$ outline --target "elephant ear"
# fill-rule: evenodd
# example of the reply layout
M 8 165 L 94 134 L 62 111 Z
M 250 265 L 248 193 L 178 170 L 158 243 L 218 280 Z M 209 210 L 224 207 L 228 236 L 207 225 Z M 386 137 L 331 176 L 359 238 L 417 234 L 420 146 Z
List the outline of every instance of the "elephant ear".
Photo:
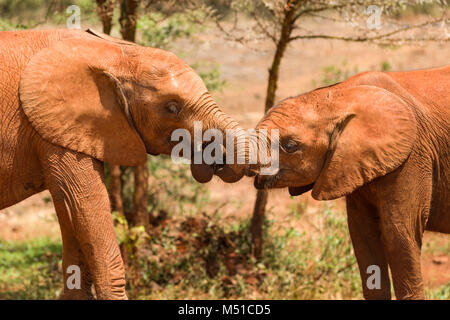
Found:
M 138 133 L 135 129 L 128 108 L 128 101 L 122 85 L 119 80 L 124 53 L 121 47 L 113 43 L 93 38 L 72 38 L 58 42 L 53 46 L 42 50 L 32 57 L 21 76 L 19 92 L 22 108 L 35 130 L 46 140 L 54 144 L 89 155 L 100 160 L 115 164 L 133 166 L 144 163 L 146 159 L 145 147 Z
M 313 187 L 312 196 L 318 200 L 329 200 L 350 194 L 356 189 L 378 177 L 388 174 L 397 168 L 408 158 L 416 137 L 416 121 L 411 109 L 402 99 L 386 90 L 381 88 L 363 85 L 342 89 L 333 90 L 328 93 L 327 99 L 332 113 L 336 114 L 334 128 L 331 133 L 329 147 L 323 168 Z

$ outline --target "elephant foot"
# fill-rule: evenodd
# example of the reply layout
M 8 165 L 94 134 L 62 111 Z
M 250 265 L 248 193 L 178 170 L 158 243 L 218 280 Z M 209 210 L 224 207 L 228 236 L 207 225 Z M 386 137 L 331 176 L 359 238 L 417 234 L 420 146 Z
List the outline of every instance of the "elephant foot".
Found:
M 388 290 L 363 290 L 364 299 L 367 300 L 391 300 L 392 298 L 390 289 L 390 285 Z
M 58 299 L 61 300 L 95 300 L 95 299 L 91 291 L 92 290 L 65 290 L 59 297 Z
M 420 293 L 412 293 L 405 295 L 397 295 L 396 293 L 396 299 L 399 300 L 425 300 L 425 296 L 423 292 L 418 292 Z

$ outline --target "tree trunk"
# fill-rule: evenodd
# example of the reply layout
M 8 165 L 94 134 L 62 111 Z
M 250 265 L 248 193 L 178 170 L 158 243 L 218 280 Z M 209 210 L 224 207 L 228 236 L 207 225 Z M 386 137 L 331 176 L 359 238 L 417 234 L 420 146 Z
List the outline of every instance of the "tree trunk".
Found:
M 137 14 L 137 10 L 139 6 L 140 0 L 121 0 L 121 14 L 119 20 L 121 27 L 122 39 L 134 42 L 136 33 Z
M 290 39 L 295 20 L 296 2 L 294 2 L 286 7 L 282 26 L 272 64 L 269 70 L 268 84 L 266 93 L 265 108 L 265 113 L 274 105 L 281 61 Z M 260 259 L 262 253 L 263 241 L 263 229 L 266 206 L 268 199 L 268 190 L 258 190 L 253 212 L 250 229 L 252 237 L 252 253 L 256 259 Z
M 111 207 L 112 211 L 116 211 L 123 214 L 122 188 L 121 179 L 121 171 L 119 166 L 110 164 L 109 165 L 110 176 L 109 193 L 111 203 Z M 96 0 L 97 6 L 97 13 L 102 23 L 104 33 L 109 35 L 111 31 L 112 27 L 112 21 L 114 8 L 116 4 L 116 0 Z
M 133 226 L 143 226 L 148 233 L 150 227 L 149 220 L 149 215 L 147 210 L 148 204 L 147 200 L 148 190 L 148 185 L 149 173 L 148 168 L 146 164 L 140 166 L 135 166 L 134 171 L 135 176 L 134 181 L 133 208 L 130 224 Z
M 112 21 L 114 9 L 116 4 L 116 0 L 96 0 L 97 6 L 97 12 L 102 22 L 103 28 L 103 33 L 107 34 L 109 35 L 111 31 L 112 27 Z
M 123 209 L 122 192 L 121 173 L 120 166 L 116 165 L 111 165 L 109 166 L 110 170 L 110 180 L 109 191 L 112 211 L 116 211 L 122 214 L 124 213 Z

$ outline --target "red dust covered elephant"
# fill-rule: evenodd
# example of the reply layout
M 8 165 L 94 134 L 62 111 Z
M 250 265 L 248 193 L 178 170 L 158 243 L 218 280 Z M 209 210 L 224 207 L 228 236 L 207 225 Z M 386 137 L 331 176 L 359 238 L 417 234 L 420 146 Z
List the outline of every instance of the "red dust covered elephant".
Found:
M 284 100 L 270 110 L 258 124 L 257 129 L 279 129 L 279 171 L 271 175 L 257 175 L 254 182 L 257 188 L 274 188 L 289 187 L 290 195 L 298 195 L 310 190 L 314 199 L 329 200 L 345 196 L 347 205 L 348 225 L 362 280 L 364 296 L 368 299 L 391 299 L 391 293 L 388 265 L 391 271 L 394 289 L 397 299 L 423 299 L 424 295 L 420 258 L 423 232 L 429 230 L 450 234 L 450 66 L 440 68 L 405 72 L 369 72 L 359 74 L 340 83 Z M 372 282 L 372 274 L 378 271 L 379 281 Z
M 96 296 L 100 299 L 126 299 L 124 269 L 113 227 L 103 173 L 103 161 L 119 165 L 134 166 L 145 163 L 148 154 L 170 154 L 176 142 L 171 140 L 172 131 L 182 128 L 192 135 L 195 121 L 202 121 L 204 130 L 211 128 L 223 132 L 229 129 L 239 134 L 244 134 L 236 122 L 221 111 L 212 98 L 201 79 L 190 67 L 172 53 L 157 49 L 140 46 L 88 30 L 48 30 L 36 31 L 0 32 L 0 210 L 48 188 L 51 193 L 61 228 L 63 244 L 64 298 L 92 298 L 91 285 L 95 286 Z M 209 181 L 215 173 L 228 183 L 242 178 L 243 167 L 235 165 L 216 166 L 200 163 L 191 165 L 193 176 L 201 182 Z M 81 274 L 81 288 L 68 288 L 67 281 L 69 274 L 65 271 L 77 265 Z M 236 150 L 246 150 L 237 146 Z

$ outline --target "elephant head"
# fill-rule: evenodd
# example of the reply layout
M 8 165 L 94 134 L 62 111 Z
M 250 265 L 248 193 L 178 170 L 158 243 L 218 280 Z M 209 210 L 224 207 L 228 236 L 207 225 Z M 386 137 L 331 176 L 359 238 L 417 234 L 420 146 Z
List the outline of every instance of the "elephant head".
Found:
M 213 128 L 223 132 L 228 129 L 233 130 L 239 135 L 245 135 L 237 123 L 221 111 L 210 95 L 200 77 L 185 63 L 173 54 L 159 49 L 144 47 L 103 35 L 82 32 L 77 36 L 63 39 L 52 46 L 42 50 L 32 57 L 21 77 L 19 93 L 23 109 L 35 130 L 45 139 L 50 142 L 113 164 L 132 166 L 143 164 L 146 160 L 146 153 L 154 155 L 171 153 L 172 149 L 178 142 L 171 139 L 174 129 L 186 129 L 193 137 L 195 121 L 202 121 L 203 131 Z M 193 176 L 201 182 L 208 182 L 215 172 L 225 181 L 232 182 L 241 178 L 244 172 L 244 166 L 235 164 L 226 165 L 214 164 L 208 165 L 203 162 L 191 165 Z M 234 149 L 245 153 L 245 147 L 238 146 Z
M 416 119 L 409 106 L 399 97 L 384 89 L 372 86 L 361 85 L 347 88 L 332 87 L 322 88 L 306 94 L 284 100 L 270 110 L 257 126 L 257 129 L 279 129 L 279 171 L 271 175 L 256 175 L 255 186 L 259 188 L 276 188 L 289 187 L 290 195 L 298 195 L 312 189 L 312 196 L 318 200 L 329 200 L 350 194 L 357 188 L 398 168 L 409 156 L 416 134 Z

